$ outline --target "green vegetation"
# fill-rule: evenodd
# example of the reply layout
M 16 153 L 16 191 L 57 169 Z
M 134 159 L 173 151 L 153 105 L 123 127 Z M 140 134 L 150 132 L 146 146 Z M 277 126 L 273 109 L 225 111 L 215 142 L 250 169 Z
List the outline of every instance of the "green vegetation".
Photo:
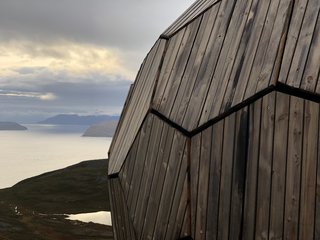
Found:
M 99 239 L 113 239 L 112 234 L 112 228 L 108 226 L 97 224 L 66 220 L 63 214 L 93 212 L 110 210 L 107 183 L 107 160 L 93 160 L 83 162 L 63 169 L 47 173 L 22 181 L 10 188 L 0 190 L 0 240 L 33 239 L 31 240 L 44 239 L 80 239 L 84 240 Z

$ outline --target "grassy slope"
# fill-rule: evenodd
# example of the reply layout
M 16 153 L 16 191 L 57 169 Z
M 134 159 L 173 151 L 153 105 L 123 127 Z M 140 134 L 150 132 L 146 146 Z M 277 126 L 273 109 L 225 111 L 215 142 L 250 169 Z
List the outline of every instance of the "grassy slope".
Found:
M 111 228 L 103 225 L 89 223 L 89 224 L 65 220 L 63 216 L 53 214 L 76 213 L 102 211 L 106 211 L 110 209 L 108 200 L 107 177 L 106 172 L 107 164 L 107 160 L 94 160 L 80 163 L 67 168 L 43 174 L 23 181 L 10 188 L 0 190 L 0 240 L 5 239 L 81 239 L 112 239 L 112 232 Z M 18 206 L 19 216 L 15 212 L 15 206 Z

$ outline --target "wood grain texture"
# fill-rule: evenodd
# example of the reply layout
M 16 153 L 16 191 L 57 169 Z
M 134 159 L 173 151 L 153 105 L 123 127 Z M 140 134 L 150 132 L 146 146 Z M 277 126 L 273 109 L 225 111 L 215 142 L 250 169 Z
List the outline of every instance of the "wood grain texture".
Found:
M 149 114 L 143 124 L 138 136 L 133 144 L 134 147 L 129 151 L 128 155 L 129 159 L 126 160 L 122 169 L 119 175 L 120 181 L 123 186 L 130 186 L 126 188 L 125 202 L 128 208 L 128 217 L 133 225 L 138 239 L 152 239 L 155 235 L 160 239 L 167 239 L 168 235 L 176 239 L 180 237 L 180 231 L 183 226 L 186 208 L 189 204 L 189 183 L 187 175 L 189 167 L 188 155 L 190 151 L 187 144 L 187 138 L 164 122 L 153 114 Z M 127 173 L 122 173 L 122 171 L 131 171 L 131 174 Z M 185 229 L 184 233 L 190 233 L 190 230 Z M 177 224 L 180 226 L 178 229 Z
M 191 131 L 216 118 L 250 98 L 274 85 L 277 78 L 284 49 L 284 42 L 287 35 L 292 8 L 292 0 L 284 0 L 266 1 L 252 0 L 246 1 L 240 0 L 238 1 L 222 1 L 215 4 L 177 32 L 170 40 L 178 39 L 184 33 L 180 46 L 171 46 L 166 53 L 165 60 L 166 69 L 162 69 L 160 74 L 159 85 L 152 104 L 153 108 L 165 117 L 188 131 Z
M 301 197 L 300 204 L 299 239 L 314 239 L 314 231 L 315 221 L 314 217 L 315 209 L 316 184 L 317 164 L 318 145 L 319 125 L 319 104 L 308 101 L 305 101 L 304 118 L 303 143 L 302 169 L 301 178 L 301 186 L 300 193 Z
M 258 179 L 259 156 L 260 146 L 260 135 L 261 121 L 262 103 L 262 99 L 260 99 L 249 106 L 249 119 L 248 142 L 248 146 L 247 161 L 245 190 L 244 205 L 244 210 L 242 238 L 245 239 L 251 240 L 255 239 L 256 208 Z
M 119 172 L 131 146 L 143 121 L 145 116 L 149 109 L 152 95 L 159 69 L 166 44 L 166 40 L 160 39 L 151 50 L 147 57 L 139 75 L 137 77 L 128 107 L 124 116 L 123 121 L 119 127 L 118 134 L 114 140 L 114 147 L 110 153 L 108 174 L 111 175 Z
M 221 167 L 223 146 L 224 126 L 224 122 L 223 120 L 215 124 L 212 128 L 211 153 L 210 166 L 209 171 L 208 196 L 207 212 L 206 229 L 206 240 L 213 239 L 217 239 L 218 224 L 219 208 L 220 182 L 221 174 Z
M 288 144 L 287 168 L 286 181 L 285 207 L 284 220 L 284 238 L 291 239 L 298 239 L 299 219 L 300 191 L 301 177 L 302 151 L 303 129 L 303 123 L 304 103 L 303 99 L 300 99 L 295 97 L 291 97 L 290 108 L 290 112 Z
M 189 7 L 175 22 L 166 29 L 162 35 L 163 36 L 169 38 L 186 25 L 190 24 L 194 19 L 203 13 L 209 8 L 213 5 L 221 1 L 222 0 L 197 0 L 194 4 Z
M 269 238 L 272 239 L 278 239 L 282 238 L 283 234 L 284 205 L 285 193 L 285 185 L 286 167 L 288 136 L 289 117 L 290 101 L 290 96 L 282 93 L 277 93 L 276 96 L 275 124 L 274 129 L 273 154 L 272 177 L 270 205 L 270 215 Z

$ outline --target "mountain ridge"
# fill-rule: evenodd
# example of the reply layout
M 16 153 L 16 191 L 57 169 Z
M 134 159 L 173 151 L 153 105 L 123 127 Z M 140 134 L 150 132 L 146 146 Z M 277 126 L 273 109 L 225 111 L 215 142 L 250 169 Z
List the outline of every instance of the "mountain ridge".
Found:
M 54 116 L 38 122 L 36 123 L 41 124 L 45 124 L 66 125 L 85 125 L 89 126 L 95 124 L 96 124 L 107 121 L 117 121 L 119 118 L 119 116 L 105 115 L 87 115 L 69 114 L 59 114 Z

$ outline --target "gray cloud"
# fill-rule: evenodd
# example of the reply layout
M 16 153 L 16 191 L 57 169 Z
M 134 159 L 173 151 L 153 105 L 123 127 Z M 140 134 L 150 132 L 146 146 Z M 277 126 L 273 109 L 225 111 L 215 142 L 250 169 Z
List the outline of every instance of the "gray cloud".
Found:
M 168 0 L 157 1 L 143 0 L 121 0 L 117 1 L 105 0 L 66 0 L 62 1 L 42 0 L 10 0 L 10 1 L 0 1 L 0 34 L 2 41 L 12 39 L 27 38 L 39 42 L 43 41 L 48 42 L 66 38 L 74 41 L 92 43 L 112 47 L 119 47 L 129 50 L 145 50 L 146 46 L 150 47 L 156 37 L 193 1 L 189 0 L 172 1 Z
M 136 73 L 144 57 L 159 36 L 194 0 L 164 0 L 160 1 L 144 0 L 121 0 L 117 1 L 105 0 L 66 0 L 62 1 L 44 0 L 5 0 L 0 2 L 0 113 L 0 120 L 13 120 L 23 122 L 36 121 L 55 114 L 64 113 L 92 114 L 97 113 L 120 113 L 124 101 L 133 78 L 131 73 Z

